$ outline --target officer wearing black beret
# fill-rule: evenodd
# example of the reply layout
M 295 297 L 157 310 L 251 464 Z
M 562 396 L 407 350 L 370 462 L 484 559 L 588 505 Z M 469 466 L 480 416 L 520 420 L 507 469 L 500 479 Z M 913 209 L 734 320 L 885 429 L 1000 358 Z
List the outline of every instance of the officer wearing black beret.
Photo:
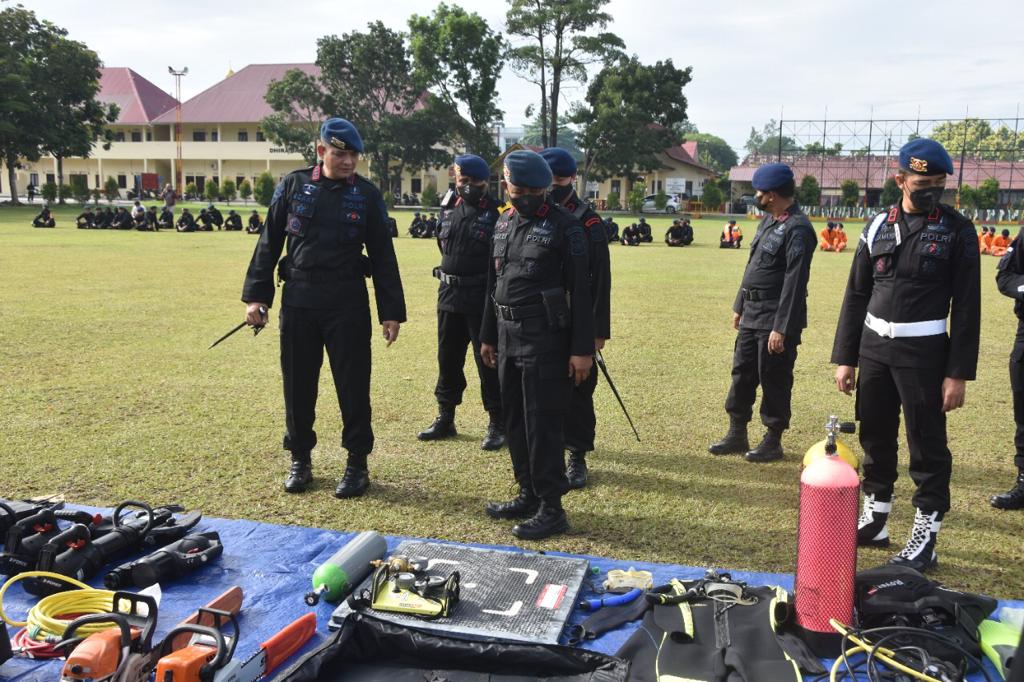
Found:
M 568 151 L 558 147 L 545 149 L 539 153 L 547 162 L 553 174 L 553 182 L 550 194 L 552 200 L 570 211 L 584 229 L 588 246 L 588 258 L 590 270 L 590 291 L 593 307 L 595 331 L 594 348 L 600 352 L 610 337 L 610 302 L 611 280 L 610 257 L 606 233 L 602 219 L 586 202 L 579 198 L 574 189 L 577 170 L 577 162 Z M 565 446 L 569 453 L 566 465 L 566 475 L 569 488 L 584 488 L 589 475 L 585 455 L 594 449 L 596 422 L 593 398 L 598 378 L 596 372 L 591 372 L 587 379 L 574 387 L 565 425 Z
M 856 413 L 860 421 L 859 438 L 864 451 L 864 505 L 857 536 L 861 546 L 889 546 L 887 525 L 897 473 L 898 433 L 901 407 L 904 417 L 910 456 L 909 472 L 917 487 L 913 502 L 917 513 L 907 546 L 890 562 L 924 570 L 938 563 L 935 548 L 943 517 L 950 507 L 951 454 L 947 446 L 946 413 L 963 406 L 966 381 L 975 379 L 980 333 L 980 278 L 977 236 L 973 224 L 950 206 L 940 203 L 946 180 L 955 169 L 946 150 L 934 140 L 918 139 L 901 147 L 895 182 L 903 194 L 899 203 L 869 220 L 861 235 L 853 260 L 832 353 L 837 389 L 849 395 L 856 387 Z
M 1014 464 L 1017 469 L 1015 484 L 1009 491 L 992 496 L 990 500 L 992 506 L 999 509 L 1024 509 L 1024 249 L 1021 237 L 1024 232 L 1022 227 L 1022 232 L 1017 235 L 998 264 L 996 279 L 999 292 L 1014 300 L 1014 312 L 1018 319 L 1017 331 L 1009 363 L 1010 384 L 1012 393 L 1015 423 L 1016 427 L 1014 441 L 1015 451 Z
M 739 331 L 735 344 L 731 385 L 725 405 L 730 421 L 729 430 L 722 440 L 711 445 L 708 451 L 717 455 L 746 452 L 745 459 L 751 462 L 766 462 L 781 459 L 784 455 L 780 437 L 790 424 L 793 371 L 802 332 L 807 325 L 807 289 L 811 261 L 817 245 L 816 236 L 809 220 L 794 200 L 795 184 L 792 170 L 781 162 L 758 167 L 752 179 L 757 205 L 765 214 L 751 243 L 748 261 L 733 307 L 733 327 Z M 756 390 L 760 384 L 762 394 L 760 416 L 767 431 L 759 445 L 748 452 L 747 424 L 751 419 Z
M 485 450 L 498 450 L 506 443 L 497 370 L 485 365 L 480 356 L 480 327 L 486 296 L 487 272 L 491 257 L 490 249 L 499 203 L 488 191 L 490 168 L 480 156 L 465 154 L 454 159 L 454 179 L 458 195 L 452 207 L 443 213 L 437 240 L 442 262 L 432 272 L 440 280 L 437 305 L 438 325 L 438 356 L 439 374 L 434 393 L 439 407 L 439 414 L 431 425 L 417 436 L 420 440 L 431 441 L 457 436 L 454 420 L 456 406 L 460 404 L 467 384 L 464 369 L 467 346 L 471 345 L 479 376 L 483 405 L 490 418 L 487 433 L 480 447 Z
M 388 232 L 387 211 L 379 189 L 354 171 L 364 144 L 356 128 L 345 119 L 331 118 L 323 123 L 316 151 L 321 161 L 316 166 L 292 172 L 277 186 L 243 286 L 242 300 L 248 304 L 246 321 L 255 328 L 267 324 L 260 307 L 270 308 L 275 294 L 275 272 L 284 283 L 280 316 L 280 350 L 286 417 L 284 448 L 291 452 L 292 465 L 284 487 L 287 492 L 303 492 L 312 481 L 310 454 L 318 439 L 313 429 L 320 371 L 326 346 L 343 421 L 341 446 L 348 451 L 347 467 L 334 495 L 342 499 L 362 495 L 369 485 L 367 458 L 374 445 L 370 406 L 371 324 L 366 278 L 373 278 L 377 311 L 387 346 L 395 341 L 406 315 L 403 291 L 392 240 Z M 287 241 L 287 255 L 277 263 Z
M 567 490 L 563 456 L 565 416 L 570 404 L 572 387 L 585 381 L 592 369 L 595 336 L 585 232 L 574 216 L 547 196 L 552 179 L 551 170 L 541 155 L 522 149 L 506 156 L 503 175 L 512 207 L 500 216 L 495 228 L 487 288 L 489 304 L 485 307 L 481 336 L 481 355 L 487 364 L 498 369 L 509 449 L 519 493 L 512 501 L 488 503 L 486 513 L 496 519 L 527 519 L 512 528 L 513 534 L 522 539 L 539 539 L 568 530 L 569 525 L 560 500 Z

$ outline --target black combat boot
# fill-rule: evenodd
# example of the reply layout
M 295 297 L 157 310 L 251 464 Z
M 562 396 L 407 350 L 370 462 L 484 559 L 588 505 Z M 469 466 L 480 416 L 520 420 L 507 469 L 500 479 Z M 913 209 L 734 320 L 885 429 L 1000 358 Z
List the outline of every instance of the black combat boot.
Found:
M 764 436 L 758 446 L 745 454 L 745 458 L 748 462 L 763 463 L 778 460 L 783 458 L 784 454 L 781 442 L 781 431 L 770 428 L 766 430 Z
M 746 423 L 730 417 L 730 425 L 727 434 L 719 441 L 710 445 L 708 450 L 711 454 L 720 455 L 745 453 L 749 448 L 749 443 L 747 433 L 747 427 Z
M 443 439 L 457 436 L 457 432 L 454 424 L 454 406 L 440 406 L 438 415 L 429 427 L 417 434 L 417 438 L 422 441 L 430 441 Z
M 350 454 L 347 462 L 345 471 L 334 493 L 336 498 L 343 499 L 362 496 L 370 485 L 370 481 L 365 456 L 361 457 L 354 456 Z
M 313 479 L 310 457 L 309 453 L 293 453 L 290 469 L 289 473 L 284 484 L 284 491 L 290 493 L 300 493 L 306 491 Z
M 566 467 L 566 478 L 570 489 L 580 489 L 586 486 L 588 475 L 588 468 L 585 457 L 586 453 L 577 451 L 570 451 Z
M 891 494 L 886 497 L 878 494 L 865 494 L 862 513 L 858 522 L 857 545 L 865 547 L 889 547 L 890 539 L 887 527 L 887 522 L 892 505 Z
M 890 560 L 890 564 L 909 567 L 922 572 L 937 565 L 938 561 L 935 547 L 943 516 L 942 512 L 933 512 L 917 509 L 911 535 L 904 549 L 897 555 Z
M 501 415 L 498 413 L 491 413 L 486 435 L 481 444 L 481 449 L 487 451 L 493 451 L 498 450 L 505 446 L 506 441 L 505 430 Z
M 1014 487 L 1005 493 L 995 495 L 990 498 L 991 505 L 997 509 L 1011 510 L 1024 508 L 1024 469 L 1020 469 Z
M 570 528 L 565 512 L 558 501 L 550 503 L 543 501 L 535 515 L 512 528 L 512 534 L 521 539 L 530 540 L 537 540 L 546 538 L 550 536 L 567 532 Z
M 488 502 L 485 508 L 486 515 L 494 519 L 527 519 L 536 513 L 540 505 L 540 500 L 530 491 L 525 488 L 520 488 L 518 495 L 510 501 L 504 502 Z

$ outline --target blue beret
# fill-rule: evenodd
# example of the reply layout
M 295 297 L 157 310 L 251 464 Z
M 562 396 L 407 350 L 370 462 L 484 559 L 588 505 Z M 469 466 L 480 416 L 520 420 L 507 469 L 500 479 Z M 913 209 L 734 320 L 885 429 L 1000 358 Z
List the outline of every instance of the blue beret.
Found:
M 553 175 L 561 177 L 571 177 L 577 174 L 577 162 L 567 150 L 555 147 L 543 149 L 540 153 L 549 166 Z
M 322 124 L 320 132 L 321 140 L 326 144 L 344 150 L 352 150 L 362 154 L 364 148 L 362 139 L 358 131 L 353 124 L 343 118 L 329 118 Z
M 504 176 L 506 181 L 513 185 L 529 188 L 546 188 L 550 186 L 552 181 L 552 172 L 546 161 L 537 153 L 527 150 L 517 150 L 507 155 L 504 161 Z
M 771 191 L 776 189 L 790 181 L 794 180 L 794 175 L 790 167 L 782 163 L 771 163 L 760 166 L 754 173 L 751 181 L 754 189 L 761 191 Z
M 934 140 L 924 138 L 920 138 L 907 143 L 900 149 L 899 160 L 899 166 L 913 173 L 927 176 L 943 174 L 953 174 L 954 170 L 951 158 L 943 146 Z
M 488 180 L 491 174 L 490 169 L 486 161 L 479 156 L 471 154 L 463 154 L 455 157 L 454 164 L 456 168 L 456 173 L 469 176 L 479 180 Z

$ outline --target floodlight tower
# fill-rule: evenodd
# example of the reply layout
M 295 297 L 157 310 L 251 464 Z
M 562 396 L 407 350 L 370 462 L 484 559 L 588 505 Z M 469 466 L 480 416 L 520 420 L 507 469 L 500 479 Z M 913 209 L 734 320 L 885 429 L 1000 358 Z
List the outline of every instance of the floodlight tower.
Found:
M 176 141 L 175 190 L 179 192 L 183 192 L 182 185 L 183 164 L 182 153 L 182 118 L 181 95 L 181 78 L 188 74 L 188 66 L 178 71 L 168 65 L 168 71 L 175 79 L 176 119 L 175 131 Z

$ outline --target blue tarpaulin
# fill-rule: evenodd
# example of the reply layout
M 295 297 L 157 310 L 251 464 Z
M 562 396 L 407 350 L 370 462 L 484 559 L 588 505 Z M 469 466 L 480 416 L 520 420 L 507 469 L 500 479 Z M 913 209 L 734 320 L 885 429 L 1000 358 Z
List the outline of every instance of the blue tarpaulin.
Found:
M 244 659 L 256 652 L 263 641 L 311 609 L 303 602 L 303 595 L 312 588 L 311 577 L 315 569 L 356 534 L 311 528 L 277 525 L 253 521 L 204 518 L 195 531 L 218 531 L 225 548 L 223 556 L 212 564 L 183 579 L 163 584 L 155 642 L 184 618 L 232 586 L 242 586 L 245 600 L 238 619 L 241 633 L 235 656 Z M 584 557 L 598 570 L 591 584 L 584 584 L 583 596 L 592 596 L 607 570 L 633 568 L 651 571 L 656 585 L 667 583 L 671 578 L 694 579 L 702 577 L 706 569 L 676 565 L 620 561 L 598 557 Z M 0 679 L 23 681 L 59 680 L 62 661 L 36 661 L 17 657 L 0 665 Z M 637 621 L 583 644 L 587 649 L 614 654 L 639 625 Z M 21 620 L 36 600 L 16 585 L 4 597 L 3 608 L 9 618 Z M 734 571 L 733 577 L 751 584 L 780 586 L 792 591 L 792 575 Z M 334 605 L 322 602 L 315 608 L 319 631 L 300 653 L 310 650 L 328 636 L 327 627 Z M 577 608 L 570 619 L 570 625 L 582 622 L 589 614 Z M 388 536 L 389 551 L 408 538 Z M 1024 607 L 1024 602 L 1001 602 L 1000 606 Z M 91 581 L 92 586 L 102 587 L 101 575 Z M 525 551 L 514 547 L 493 547 L 515 551 Z

